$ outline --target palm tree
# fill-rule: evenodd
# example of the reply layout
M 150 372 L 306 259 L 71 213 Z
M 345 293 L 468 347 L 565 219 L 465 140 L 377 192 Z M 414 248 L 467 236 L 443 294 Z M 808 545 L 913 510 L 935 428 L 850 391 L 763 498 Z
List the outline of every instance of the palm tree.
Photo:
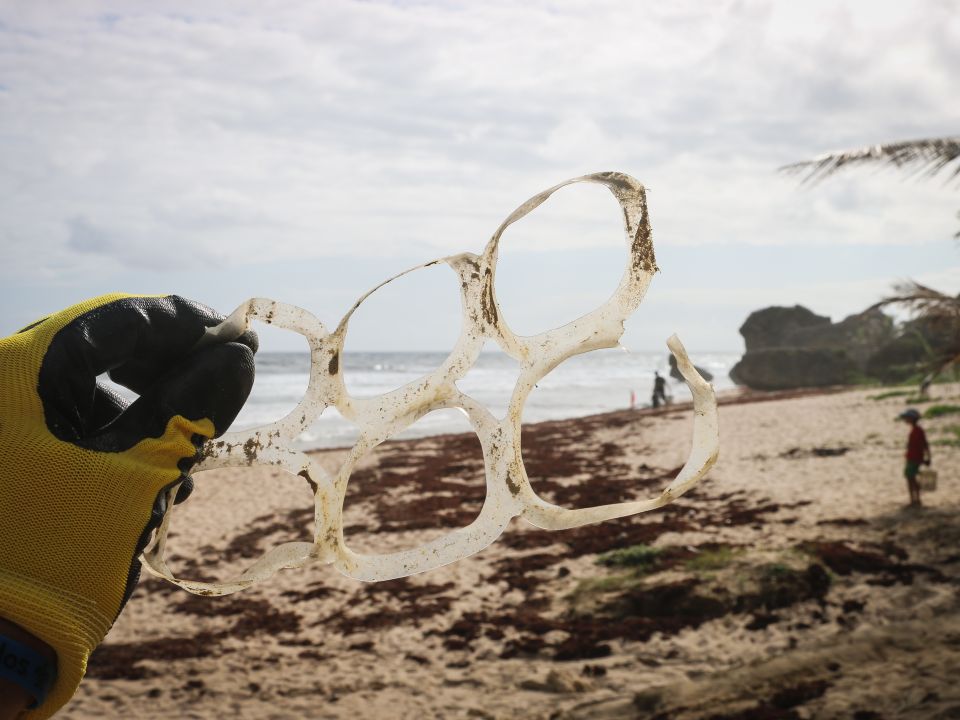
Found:
M 947 182 L 960 177 L 960 136 L 953 136 L 882 144 L 828 153 L 809 160 L 782 166 L 779 171 L 791 174 L 805 174 L 802 183 L 817 183 L 846 167 L 870 164 L 892 166 L 901 169 L 911 169 L 916 176 L 933 177 L 945 169 L 949 171 Z M 953 297 L 910 280 L 894 286 L 894 294 L 882 300 L 873 307 L 896 304 L 906 308 L 916 317 L 935 323 L 949 323 L 948 327 L 960 327 L 960 296 Z M 935 377 L 952 365 L 960 363 L 960 337 L 957 343 L 946 354 L 932 360 L 929 371 L 921 384 L 921 394 L 925 394 L 926 389 Z M 954 236 L 960 240 L 960 231 Z
M 884 299 L 872 307 L 878 307 L 890 304 L 898 304 L 910 311 L 916 316 L 932 319 L 940 319 L 960 323 L 960 298 L 949 295 L 923 285 L 914 281 L 893 284 L 894 294 Z
M 783 172 L 791 174 L 805 174 L 802 183 L 816 183 L 844 168 L 867 164 L 893 166 L 900 169 L 912 169 L 915 175 L 931 177 L 946 169 L 952 169 L 947 181 L 960 177 L 960 136 L 896 142 L 828 153 L 809 160 L 790 164 L 778 169 Z M 954 236 L 960 239 L 960 231 Z
M 915 318 L 925 320 L 929 326 L 940 326 L 950 330 L 960 327 L 960 295 L 955 297 L 913 281 L 908 281 L 893 285 L 894 294 L 883 299 L 874 305 L 870 309 L 892 304 L 899 305 L 910 311 Z M 941 349 L 939 355 L 932 352 L 924 376 L 920 384 L 920 395 L 925 397 L 929 386 L 937 376 L 952 366 L 960 365 L 960 337 L 955 337 L 953 343 Z

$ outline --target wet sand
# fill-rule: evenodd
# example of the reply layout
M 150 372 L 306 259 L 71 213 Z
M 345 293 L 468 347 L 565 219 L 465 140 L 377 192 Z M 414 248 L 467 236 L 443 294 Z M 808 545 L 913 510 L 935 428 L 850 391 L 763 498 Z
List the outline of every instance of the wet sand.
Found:
M 287 571 L 253 590 L 218 599 L 194 597 L 159 580 L 142 580 L 132 601 L 92 660 L 87 678 L 62 718 L 164 717 L 311 718 L 960 718 L 960 604 L 957 593 L 960 576 L 960 447 L 933 445 L 941 486 L 920 509 L 909 509 L 901 468 L 907 428 L 892 418 L 905 407 L 902 396 L 876 400 L 877 389 L 729 399 L 721 410 L 721 459 L 706 481 L 672 506 L 645 515 L 564 532 L 544 533 L 516 519 L 497 543 L 473 558 L 409 579 L 370 585 L 357 583 L 322 565 Z M 524 428 L 525 463 L 535 490 L 560 505 L 580 507 L 656 495 L 683 463 L 690 444 L 691 410 L 677 405 L 658 413 L 627 411 Z M 347 540 L 358 550 L 405 548 L 472 520 L 484 499 L 480 443 L 470 434 L 384 444 L 353 476 L 346 511 Z M 203 474 L 194 497 L 177 512 L 170 547 L 176 570 L 186 577 L 215 578 L 237 572 L 274 543 L 311 537 L 312 501 L 302 481 L 259 468 Z M 949 439 L 960 414 L 923 422 L 932 441 Z M 960 384 L 933 387 L 932 403 L 960 403 Z M 324 467 L 335 469 L 343 451 L 317 453 Z

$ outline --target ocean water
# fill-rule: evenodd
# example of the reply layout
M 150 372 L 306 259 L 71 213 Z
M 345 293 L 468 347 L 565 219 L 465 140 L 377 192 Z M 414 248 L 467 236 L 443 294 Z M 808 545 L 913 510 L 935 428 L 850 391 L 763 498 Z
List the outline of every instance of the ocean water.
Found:
M 666 353 L 633 353 L 615 349 L 595 352 L 568 359 L 541 381 L 525 404 L 523 422 L 572 418 L 630 407 L 632 393 L 637 407 L 649 407 L 655 369 L 667 378 L 668 393 L 677 401 L 688 400 L 690 396 L 685 384 L 669 378 L 668 359 Z M 257 378 L 251 395 L 231 429 L 245 429 L 277 420 L 294 408 L 306 389 L 310 357 L 305 353 L 262 352 L 256 355 Z M 372 397 L 416 380 L 440 366 L 447 356 L 443 352 L 346 353 L 343 359 L 343 373 L 348 392 L 357 397 Z M 503 417 L 517 374 L 517 364 L 505 354 L 484 352 L 464 379 L 457 384 L 460 390 L 483 404 L 497 417 Z M 358 437 L 357 427 L 329 407 L 323 414 L 298 440 L 297 444 L 303 449 L 349 446 Z M 460 411 L 444 410 L 428 414 L 397 437 L 408 438 L 469 430 L 469 423 Z M 690 353 L 694 363 L 715 375 L 712 382 L 717 391 L 733 387 L 728 371 L 739 358 L 735 353 Z

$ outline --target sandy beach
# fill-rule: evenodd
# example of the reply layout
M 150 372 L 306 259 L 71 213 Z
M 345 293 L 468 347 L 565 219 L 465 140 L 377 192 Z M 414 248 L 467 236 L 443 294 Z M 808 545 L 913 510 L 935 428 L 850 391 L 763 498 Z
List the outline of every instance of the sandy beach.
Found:
M 196 597 L 156 579 L 142 579 L 132 601 L 95 655 L 79 693 L 60 715 L 65 718 L 649 718 L 960 718 L 960 603 L 956 594 L 960 577 L 960 447 L 934 443 L 933 456 L 941 484 L 920 509 L 909 509 L 901 469 L 907 428 L 893 418 L 906 407 L 903 396 L 881 398 L 877 388 L 775 396 L 729 397 L 721 410 L 721 459 L 703 484 L 673 505 L 653 513 L 565 532 L 544 533 L 516 519 L 497 543 L 471 559 L 408 579 L 366 586 L 319 565 L 285 572 L 253 590 L 218 599 Z M 661 412 L 628 411 L 528 426 L 524 430 L 525 464 L 536 491 L 560 505 L 578 507 L 656 495 L 683 463 L 690 444 L 691 410 L 673 406 Z M 470 522 L 481 506 L 485 490 L 479 442 L 470 434 L 384 444 L 353 477 L 346 504 L 347 541 L 358 550 L 398 550 Z M 177 511 L 170 547 L 176 571 L 185 577 L 218 578 L 239 571 L 273 543 L 311 537 L 312 507 L 309 490 L 296 479 L 261 468 L 202 474 L 194 497 Z M 952 438 L 960 415 L 950 414 L 923 422 L 932 443 Z M 960 384 L 936 385 L 920 410 L 939 404 L 960 404 Z M 323 451 L 316 457 L 332 471 L 344 451 Z

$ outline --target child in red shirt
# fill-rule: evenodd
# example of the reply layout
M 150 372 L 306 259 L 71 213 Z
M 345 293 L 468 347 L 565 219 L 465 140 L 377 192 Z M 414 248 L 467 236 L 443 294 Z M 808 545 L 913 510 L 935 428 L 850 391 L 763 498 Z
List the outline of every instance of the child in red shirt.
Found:
M 920 413 L 916 410 L 911 408 L 900 414 L 899 418 L 907 422 L 911 425 L 906 454 L 906 463 L 904 471 L 904 475 L 907 481 L 911 506 L 921 506 L 920 493 L 917 477 L 921 464 L 930 465 L 932 459 L 928 442 L 924 430 L 919 426 Z

